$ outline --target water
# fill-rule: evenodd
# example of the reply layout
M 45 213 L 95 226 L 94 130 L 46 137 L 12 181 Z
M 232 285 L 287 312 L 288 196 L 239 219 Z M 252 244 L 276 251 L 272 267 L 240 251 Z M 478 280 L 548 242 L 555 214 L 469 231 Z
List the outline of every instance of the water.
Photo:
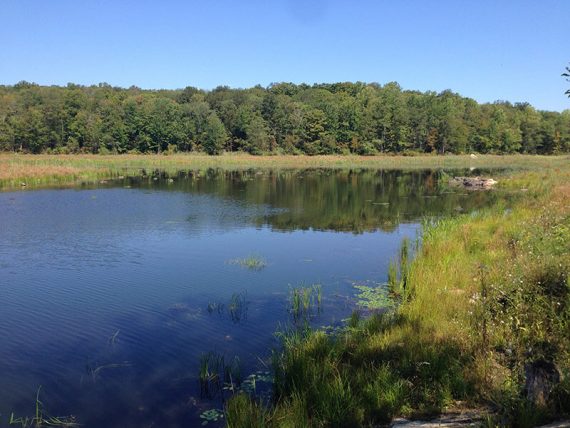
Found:
M 201 397 L 198 376 L 200 355 L 211 351 L 240 359 L 242 376 L 268 370 L 271 347 L 279 346 L 273 332 L 291 323 L 289 296 L 292 287 L 321 283 L 323 292 L 322 310 L 311 318 L 312 326 L 338 326 L 354 309 L 355 282 L 370 284 L 385 282 L 388 264 L 405 236 L 415 239 L 423 216 L 454 215 L 478 209 L 497 196 L 493 193 L 466 193 L 443 186 L 437 172 L 334 171 L 328 170 L 267 172 L 182 172 L 172 177 L 156 172 L 81 188 L 0 193 L 0 299 L 0 426 L 6 425 L 11 412 L 18 416 L 33 416 L 37 389 L 47 412 L 52 415 L 74 415 L 84 427 L 176 427 L 200 425 L 202 411 L 223 407 L 219 393 L 215 398 Z M 253 271 L 228 261 L 252 254 L 260 256 L 268 262 L 266 268 Z M 238 317 L 232 317 L 227 309 L 233 294 L 241 296 L 247 301 Z M 270 385 L 259 381 L 259 393 L 270 390 Z M 215 304 L 225 304 L 223 311 L 207 311 Z

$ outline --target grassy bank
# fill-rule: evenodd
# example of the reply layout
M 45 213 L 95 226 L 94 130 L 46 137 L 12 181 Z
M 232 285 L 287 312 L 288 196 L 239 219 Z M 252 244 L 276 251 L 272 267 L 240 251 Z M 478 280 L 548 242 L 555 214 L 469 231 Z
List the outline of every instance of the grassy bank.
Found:
M 397 309 L 363 319 L 355 314 L 342 332 L 333 335 L 322 331 L 292 331 L 284 335 L 282 349 L 275 354 L 273 366 L 275 373 L 275 404 L 268 409 L 246 395 L 235 395 L 225 407 L 229 427 L 369 426 L 388 422 L 397 415 L 415 417 L 435 414 L 459 407 L 487 407 L 492 414 L 487 421 L 489 426 L 532 426 L 570 412 L 570 257 L 570 168 L 513 174 L 502 180 L 502 186 L 521 195 L 508 206 L 504 202 L 483 211 L 425 226 L 422 245 L 414 261 L 401 265 L 398 279 L 392 274 L 392 294 L 400 303 Z M 563 378 L 543 400 L 529 400 L 525 385 L 525 370 L 536 365 L 555 367 Z
M 139 175 L 142 169 L 149 171 L 158 169 L 173 173 L 180 170 L 201 170 L 211 168 L 219 168 L 235 170 L 257 168 L 356 168 L 401 169 L 452 168 L 498 168 L 537 169 L 562 167 L 570 162 L 570 156 L 547 156 L 513 155 L 509 156 L 481 155 L 474 158 L 467 155 L 435 156 L 312 156 L 254 156 L 243 154 L 227 154 L 219 156 L 211 156 L 196 154 L 170 155 L 37 155 L 0 154 L 0 189 L 10 189 L 19 188 L 24 184 L 28 187 L 37 187 L 53 185 L 76 184 L 80 182 L 92 182 L 119 176 Z

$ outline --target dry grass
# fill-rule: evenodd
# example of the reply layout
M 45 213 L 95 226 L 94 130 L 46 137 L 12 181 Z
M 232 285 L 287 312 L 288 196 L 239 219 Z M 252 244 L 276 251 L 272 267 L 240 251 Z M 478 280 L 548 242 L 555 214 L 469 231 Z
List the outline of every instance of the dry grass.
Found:
M 217 156 L 209 156 L 201 154 L 152 155 L 40 155 L 0 154 L 0 188 L 8 189 L 18 187 L 22 182 L 29 186 L 40 186 L 88 181 L 95 181 L 120 175 L 137 175 L 142 169 L 151 170 L 157 169 L 173 172 L 180 170 L 217 168 L 233 170 L 258 168 L 263 169 L 320 168 L 420 169 L 447 168 L 500 168 L 545 169 L 562 167 L 570 162 L 570 156 L 542 156 L 520 155 L 503 156 L 493 155 L 481 155 L 475 158 L 465 155 L 435 156 L 431 155 L 415 156 L 294 156 L 290 155 L 276 156 L 254 156 L 240 153 Z

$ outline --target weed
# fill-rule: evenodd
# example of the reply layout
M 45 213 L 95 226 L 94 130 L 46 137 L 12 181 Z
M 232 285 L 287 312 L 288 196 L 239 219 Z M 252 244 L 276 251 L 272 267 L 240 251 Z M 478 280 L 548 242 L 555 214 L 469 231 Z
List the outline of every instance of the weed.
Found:
M 265 259 L 259 256 L 254 255 L 250 255 L 244 258 L 239 258 L 233 259 L 228 262 L 230 264 L 238 265 L 244 268 L 255 271 L 259 271 L 263 269 L 268 265 Z
M 13 412 L 10 416 L 9 425 L 17 425 L 23 428 L 38 428 L 42 426 L 52 426 L 66 428 L 79 426 L 79 424 L 75 422 L 75 418 L 72 416 L 58 416 L 56 417 L 48 415 L 40 398 L 41 385 L 37 390 L 35 404 L 35 415 L 32 417 L 23 417 L 15 418 Z

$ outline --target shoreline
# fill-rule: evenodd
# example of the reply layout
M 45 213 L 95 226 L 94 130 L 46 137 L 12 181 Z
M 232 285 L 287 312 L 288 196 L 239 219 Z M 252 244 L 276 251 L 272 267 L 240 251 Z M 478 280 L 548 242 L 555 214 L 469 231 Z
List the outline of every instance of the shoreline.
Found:
M 380 155 L 372 156 L 337 155 L 324 155 L 318 156 L 294 155 L 258 156 L 243 154 L 226 154 L 215 156 L 200 154 L 146 155 L 39 155 L 0 153 L 0 190 L 14 190 L 25 187 L 37 188 L 62 185 L 71 185 L 97 181 L 122 176 L 139 175 L 141 170 L 160 170 L 172 173 L 183 170 L 203 170 L 211 168 L 229 170 L 264 169 L 308 169 L 319 168 L 342 169 L 360 168 L 367 169 L 399 169 L 406 170 L 429 169 L 461 169 L 470 168 L 493 169 L 513 169 L 528 170 L 560 168 L 570 164 L 570 155 L 545 156 L 541 155 L 467 155 L 429 155 L 407 156 Z

